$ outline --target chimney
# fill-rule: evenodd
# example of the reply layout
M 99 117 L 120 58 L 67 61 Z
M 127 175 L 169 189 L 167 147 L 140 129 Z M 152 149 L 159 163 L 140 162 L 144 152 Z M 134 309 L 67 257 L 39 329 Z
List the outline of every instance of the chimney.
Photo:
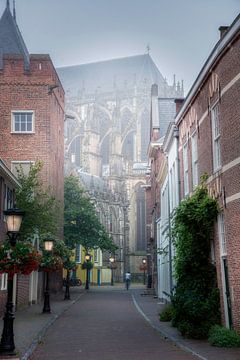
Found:
M 220 26 L 218 30 L 219 30 L 220 34 L 220 38 L 221 40 L 227 31 L 228 31 L 229 27 L 230 26 Z
M 174 100 L 176 105 L 176 114 L 179 112 L 185 99 L 183 98 L 178 98 Z

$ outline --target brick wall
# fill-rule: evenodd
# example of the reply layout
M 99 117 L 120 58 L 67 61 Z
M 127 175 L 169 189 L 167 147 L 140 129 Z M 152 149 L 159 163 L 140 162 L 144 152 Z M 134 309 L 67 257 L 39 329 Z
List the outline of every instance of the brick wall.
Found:
M 240 222 L 240 201 L 239 197 L 240 189 L 240 164 L 239 160 L 240 154 L 240 103 L 239 99 L 240 87 L 240 79 L 235 77 L 240 74 L 240 39 L 238 34 L 233 42 L 225 50 L 216 63 L 212 66 L 211 71 L 205 79 L 200 85 L 193 98 L 188 109 L 182 116 L 179 122 L 180 142 L 179 154 L 180 160 L 180 171 L 181 181 L 183 178 L 183 170 L 182 147 L 185 142 L 189 142 L 188 151 L 188 157 L 190 192 L 193 190 L 191 186 L 191 135 L 196 129 L 198 136 L 198 161 L 199 177 L 206 171 L 210 177 L 208 183 L 209 188 L 214 189 L 214 195 L 218 200 L 224 215 L 225 223 L 225 233 L 227 252 L 228 276 L 231 298 L 231 302 L 233 322 L 233 327 L 240 332 L 240 249 L 239 244 Z M 217 101 L 219 105 L 220 140 L 221 162 L 222 166 L 219 171 L 214 173 L 213 168 L 212 134 L 210 113 L 209 110 Z M 223 285 L 224 281 L 222 266 L 223 259 L 220 253 L 219 237 L 217 223 L 215 229 L 214 248 L 217 271 L 218 283 L 221 294 L 221 306 L 223 323 L 225 322 L 224 297 Z M 212 81 L 214 75 L 215 76 L 217 86 L 211 95 L 209 91 Z M 183 198 L 183 186 L 180 193 Z
M 35 161 L 39 160 L 43 161 L 42 179 L 44 186 L 51 188 L 51 192 L 60 203 L 59 218 L 59 236 L 63 238 L 63 208 L 64 184 L 64 91 L 51 60 L 48 55 L 30 55 L 30 67 L 29 71 L 24 70 L 23 60 L 20 56 L 10 55 L 3 58 L 4 65 L 2 70 L 0 70 L 0 159 L 1 157 L 10 169 L 12 161 Z M 20 133 L 11 133 L 11 110 L 33 110 L 35 121 L 35 132 L 27 134 Z M 29 277 L 18 276 L 18 280 L 17 301 L 19 306 L 28 303 L 29 283 Z M 61 279 L 58 279 L 58 285 L 54 284 L 54 289 L 60 289 L 62 284 Z

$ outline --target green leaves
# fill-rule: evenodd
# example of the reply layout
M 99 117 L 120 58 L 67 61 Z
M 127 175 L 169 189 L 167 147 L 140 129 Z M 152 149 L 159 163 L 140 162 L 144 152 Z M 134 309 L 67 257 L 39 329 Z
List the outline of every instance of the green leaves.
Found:
M 40 179 L 40 174 L 43 166 L 42 162 L 38 161 L 33 165 L 32 164 L 28 175 L 25 175 L 21 166 L 18 168 L 18 179 L 22 187 L 16 190 L 16 203 L 17 207 L 25 211 L 26 213 L 23 219 L 21 229 L 21 237 L 23 240 L 27 240 L 31 238 L 33 234 L 37 232 L 40 237 L 43 233 L 50 232 L 55 233 L 57 229 L 58 218 L 57 214 L 59 213 L 57 202 L 54 197 L 50 195 L 50 190 L 44 188 Z
M 71 248 L 75 248 L 75 244 L 81 244 L 87 252 L 92 249 L 97 248 L 104 250 L 114 251 L 116 248 L 103 226 L 100 222 L 96 214 L 95 208 L 87 194 L 80 186 L 78 179 L 73 176 L 65 177 L 64 200 L 65 203 L 64 208 L 64 235 L 66 244 Z
M 172 221 L 172 233 L 176 250 L 175 261 L 175 278 L 177 283 L 175 291 L 172 297 L 172 302 L 174 309 L 174 315 L 173 322 L 178 328 L 184 336 L 196 338 L 207 337 L 209 329 L 211 325 L 219 322 L 219 294 L 216 283 L 216 275 L 215 266 L 211 263 L 210 256 L 210 245 L 213 233 L 213 226 L 219 210 L 217 201 L 209 196 L 206 185 L 202 182 L 191 197 L 183 200 L 175 212 Z

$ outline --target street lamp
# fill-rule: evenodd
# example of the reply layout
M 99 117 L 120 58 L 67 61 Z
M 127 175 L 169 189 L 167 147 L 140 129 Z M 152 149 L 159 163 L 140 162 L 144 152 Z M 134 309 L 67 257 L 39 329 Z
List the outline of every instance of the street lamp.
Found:
M 86 279 L 85 290 L 88 290 L 89 288 L 89 270 L 88 265 L 91 259 L 91 255 L 87 253 L 85 256 L 86 266 Z
M 111 271 L 111 286 L 115 285 L 114 284 L 113 277 L 113 272 L 114 266 L 115 258 L 111 256 L 109 259 Z
M 147 266 L 147 260 L 146 259 L 142 259 L 143 269 L 144 273 L 143 282 L 144 286 L 146 281 L 145 275 L 145 273 Z
M 44 272 L 46 273 L 45 279 L 46 283 L 44 295 L 44 304 L 42 312 L 45 313 L 51 313 L 50 302 L 49 285 L 49 273 L 48 271 Z M 48 252 L 51 252 L 53 248 L 53 241 L 51 240 L 46 239 L 45 241 L 44 239 L 44 250 Z
M 0 354 L 4 354 L 10 356 L 15 356 L 16 354 L 15 349 L 13 327 L 14 316 L 13 309 L 13 276 L 9 274 L 8 278 L 7 289 L 7 296 L 6 311 L 4 317 L 4 324 L 3 329 L 0 346 Z M 17 239 L 21 225 L 22 219 L 25 213 L 25 212 L 17 208 L 9 209 L 3 212 L 6 220 L 7 232 L 11 246 L 14 247 L 16 244 Z

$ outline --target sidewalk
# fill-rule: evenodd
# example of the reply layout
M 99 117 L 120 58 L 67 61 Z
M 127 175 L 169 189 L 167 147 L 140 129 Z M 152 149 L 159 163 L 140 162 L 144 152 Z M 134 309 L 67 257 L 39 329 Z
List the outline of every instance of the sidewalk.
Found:
M 64 292 L 57 297 L 51 296 L 50 300 L 52 313 L 50 314 L 42 314 L 42 310 L 43 304 L 39 305 L 33 305 L 21 311 L 17 311 L 15 315 L 14 328 L 16 350 L 21 360 L 27 360 L 39 342 L 41 342 L 46 331 L 54 322 L 62 314 L 81 298 L 85 291 L 82 287 L 70 287 L 71 300 L 64 301 Z M 141 296 L 144 290 L 143 285 L 138 285 L 132 284 L 129 292 L 132 296 L 133 301 L 136 308 L 149 324 L 167 340 L 172 342 L 182 349 L 191 353 L 201 360 L 240 360 L 240 349 L 231 349 L 217 348 L 209 345 L 207 341 L 194 340 L 184 339 L 175 328 L 173 328 L 169 322 L 159 322 L 159 312 L 163 309 L 163 305 L 151 295 Z M 113 286 L 89 287 L 96 291 L 126 291 L 123 284 L 116 284 Z
M 185 339 L 181 336 L 176 328 L 172 327 L 170 322 L 159 322 L 159 314 L 163 308 L 165 306 L 159 302 L 159 299 L 155 299 L 152 295 L 148 295 L 142 296 L 143 290 L 135 289 L 131 289 L 133 301 L 137 309 L 141 314 L 150 324 L 156 330 L 167 340 L 174 342 L 178 346 L 187 351 L 192 353 L 198 358 L 202 360 L 240 360 L 240 349 L 233 349 L 219 348 L 211 346 L 207 341 L 199 340 L 195 340 Z
M 71 300 L 64 300 L 64 292 L 57 296 L 51 295 L 50 302 L 52 314 L 43 314 L 42 312 L 43 304 L 32 305 L 27 308 L 20 310 L 15 313 L 14 328 L 14 333 L 15 345 L 17 353 L 21 360 L 27 360 L 37 345 L 39 341 L 41 341 L 46 331 L 57 318 L 81 297 L 84 293 L 83 287 L 70 287 L 70 294 Z

